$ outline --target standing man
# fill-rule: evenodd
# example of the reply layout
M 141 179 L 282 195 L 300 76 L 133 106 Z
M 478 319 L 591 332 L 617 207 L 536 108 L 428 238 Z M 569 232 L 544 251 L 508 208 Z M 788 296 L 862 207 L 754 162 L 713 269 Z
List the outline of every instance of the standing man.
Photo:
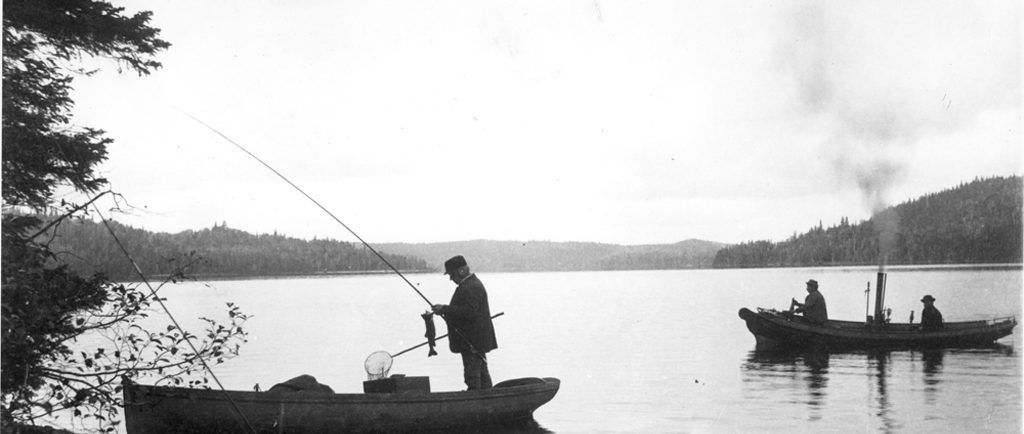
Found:
M 934 302 L 936 299 L 930 295 L 927 295 L 922 298 L 921 302 L 925 305 L 921 315 L 921 330 L 937 330 L 943 328 L 943 320 L 940 311 L 934 307 Z
M 461 354 L 464 368 L 464 378 L 469 390 L 492 388 L 492 384 L 487 364 L 486 353 L 497 348 L 496 339 L 490 313 L 487 294 L 483 284 L 470 270 L 463 256 L 459 255 L 451 258 L 444 263 L 446 275 L 458 285 L 448 305 L 439 304 L 433 306 L 433 311 L 445 319 L 449 332 L 449 343 L 451 352 Z
M 800 303 L 793 299 L 791 303 L 791 312 L 796 313 L 803 313 L 803 317 L 809 322 L 816 324 L 824 324 L 828 318 L 826 305 L 824 297 L 818 290 L 818 282 L 813 279 L 806 282 L 806 290 L 808 294 L 805 299 L 805 303 Z M 796 306 L 795 310 L 792 309 Z

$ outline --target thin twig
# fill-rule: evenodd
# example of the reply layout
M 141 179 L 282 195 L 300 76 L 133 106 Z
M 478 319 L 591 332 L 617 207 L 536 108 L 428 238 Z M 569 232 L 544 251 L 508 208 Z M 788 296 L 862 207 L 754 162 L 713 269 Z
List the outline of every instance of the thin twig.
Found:
M 101 193 L 85 203 L 74 208 L 70 211 L 50 222 L 34 234 L 28 237 L 27 240 L 32 240 L 66 218 L 90 205 L 104 195 L 112 192 L 110 189 Z
M 132 265 L 135 270 L 144 284 L 149 288 L 155 299 L 163 309 L 176 328 L 183 333 L 187 333 L 180 325 L 161 298 L 156 295 L 156 291 L 152 286 L 137 264 L 98 209 L 94 206 L 95 211 L 121 251 Z M 247 418 L 241 411 L 237 404 L 227 391 L 216 375 L 207 363 L 202 357 L 198 357 L 198 359 L 213 378 L 223 392 L 237 414 L 244 423 L 243 427 L 247 427 L 250 432 L 256 433 L 255 429 Z M 184 340 L 191 348 L 196 355 L 201 354 L 189 338 Z

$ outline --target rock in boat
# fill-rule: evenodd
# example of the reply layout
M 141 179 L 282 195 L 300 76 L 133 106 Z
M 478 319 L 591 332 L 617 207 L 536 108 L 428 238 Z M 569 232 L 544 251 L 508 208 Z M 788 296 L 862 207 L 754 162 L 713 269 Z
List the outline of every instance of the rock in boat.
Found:
M 560 380 L 553 378 L 521 378 L 500 382 L 490 389 L 469 391 L 435 392 L 294 394 L 276 394 L 264 392 L 208 390 L 176 387 L 141 385 L 126 379 L 123 384 L 125 421 L 127 433 L 237 433 L 241 432 L 296 433 L 439 431 L 505 424 L 531 420 L 535 410 L 552 399 L 560 388 Z

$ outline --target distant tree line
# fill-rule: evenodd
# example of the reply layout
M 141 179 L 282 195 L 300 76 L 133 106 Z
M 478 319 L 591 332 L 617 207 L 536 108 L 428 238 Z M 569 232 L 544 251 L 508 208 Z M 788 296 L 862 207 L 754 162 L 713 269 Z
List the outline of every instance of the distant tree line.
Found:
M 877 264 L 884 260 L 891 265 L 974 263 L 1022 263 L 1022 177 L 1014 176 L 979 179 L 891 207 L 862 222 L 851 225 L 846 217 L 837 225 L 825 228 L 820 224 L 807 232 L 780 242 L 761 240 L 732 245 L 719 250 L 713 262 L 714 268 L 757 267 L 785 267 Z
M 491 272 L 570 271 L 637 270 L 710 268 L 716 252 L 725 244 L 700 240 L 691 239 L 672 244 L 642 245 L 622 245 L 582 242 L 516 241 L 478 240 L 419 244 L 403 243 L 382 244 L 378 247 L 394 253 L 425 258 L 429 264 L 442 264 L 444 260 L 456 254 L 465 255 L 472 270 Z
M 203 230 L 188 230 L 173 234 L 151 232 L 111 221 L 114 232 L 146 275 L 162 276 L 189 262 L 189 274 L 195 276 L 261 276 L 372 272 L 390 270 L 377 256 L 361 245 L 333 240 L 305 240 L 274 234 L 254 234 L 230 228 L 224 223 Z M 85 274 L 102 269 L 113 279 L 134 280 L 139 277 L 104 226 L 87 218 L 60 224 L 52 235 L 54 251 L 76 270 Z M 401 271 L 421 271 L 429 268 L 423 260 L 380 252 L 389 262 Z
M 630 246 L 582 242 L 506 241 L 480 240 L 423 244 L 391 243 L 374 246 L 396 267 L 403 271 L 437 271 L 445 259 L 456 254 L 466 255 L 475 271 L 566 271 L 762 267 L 833 266 L 878 264 L 884 254 L 887 264 L 1018 263 L 1022 262 L 1022 180 L 1021 176 L 978 179 L 889 208 L 855 225 L 845 218 L 832 227 L 819 226 L 780 242 L 759 240 L 729 246 L 709 241 L 689 240 L 673 244 Z M 220 224 L 199 231 L 189 230 L 175 234 L 155 233 L 113 222 L 114 230 L 146 275 L 168 275 L 188 263 L 191 276 L 259 276 L 373 272 L 390 269 L 364 246 L 332 240 L 303 240 L 275 234 L 252 234 Z M 113 279 L 131 280 L 138 277 L 105 228 L 87 218 L 61 223 L 51 235 L 54 251 L 75 270 L 85 275 L 102 269 Z

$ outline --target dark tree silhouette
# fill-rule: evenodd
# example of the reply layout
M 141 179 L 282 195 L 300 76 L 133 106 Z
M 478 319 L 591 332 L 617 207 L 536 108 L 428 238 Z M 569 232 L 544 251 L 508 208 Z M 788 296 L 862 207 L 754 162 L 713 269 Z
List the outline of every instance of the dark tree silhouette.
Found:
M 241 327 L 247 317 L 235 306 L 228 305 L 228 326 L 208 319 L 208 331 L 200 338 L 172 327 L 151 331 L 140 325 L 150 303 L 155 301 L 150 292 L 110 282 L 102 272 L 84 278 L 64 264 L 52 250 L 47 236 L 41 236 L 40 219 L 26 211 L 54 207 L 53 192 L 64 184 L 84 193 L 97 193 L 107 182 L 95 173 L 96 166 L 106 158 L 106 147 L 111 141 L 100 129 L 76 127 L 69 122 L 72 105 L 70 94 L 72 79 L 92 73 L 75 66 L 82 58 L 110 58 L 120 66 L 144 75 L 161 65 L 152 56 L 171 45 L 158 38 L 159 30 L 149 26 L 150 12 L 127 16 L 107 2 L 83 0 L 5 0 L 3 4 L 3 33 L 2 196 L 4 201 L 2 227 L 2 332 L 0 354 L 0 423 L 6 429 L 13 423 L 32 424 L 39 417 L 66 410 L 75 421 L 95 420 L 106 432 L 115 430 L 117 410 L 121 403 L 120 376 L 145 377 L 182 384 L 205 385 L 204 372 L 194 372 L 204 358 L 214 363 L 236 353 L 246 334 Z M 91 333 L 100 335 L 99 343 L 86 347 L 74 341 Z M 58 207 L 78 211 L 80 206 L 61 203 Z
M 844 217 L 837 226 L 826 228 L 819 226 L 781 242 L 763 240 L 743 243 L 720 249 L 713 262 L 715 268 L 842 265 L 871 265 L 884 261 L 889 264 L 1021 263 L 1022 256 L 1022 177 L 1015 176 L 980 179 L 891 207 L 854 226 Z
M 216 277 L 270 276 L 371 272 L 380 272 L 391 270 L 369 250 L 351 243 L 326 239 L 304 240 L 279 235 L 253 234 L 230 228 L 224 222 L 203 230 L 189 230 L 174 234 L 156 233 L 119 224 L 113 223 L 123 242 L 132 251 L 137 263 L 149 275 L 166 275 L 174 272 L 175 264 L 182 262 L 182 252 L 189 252 L 201 260 L 196 262 L 191 269 L 193 276 Z M 130 280 L 137 278 L 130 264 L 125 262 L 102 225 L 86 220 L 61 225 L 53 234 L 52 248 L 75 269 L 83 273 L 105 270 L 113 279 Z M 382 253 L 389 262 L 400 270 L 423 271 L 431 269 L 422 259 Z

